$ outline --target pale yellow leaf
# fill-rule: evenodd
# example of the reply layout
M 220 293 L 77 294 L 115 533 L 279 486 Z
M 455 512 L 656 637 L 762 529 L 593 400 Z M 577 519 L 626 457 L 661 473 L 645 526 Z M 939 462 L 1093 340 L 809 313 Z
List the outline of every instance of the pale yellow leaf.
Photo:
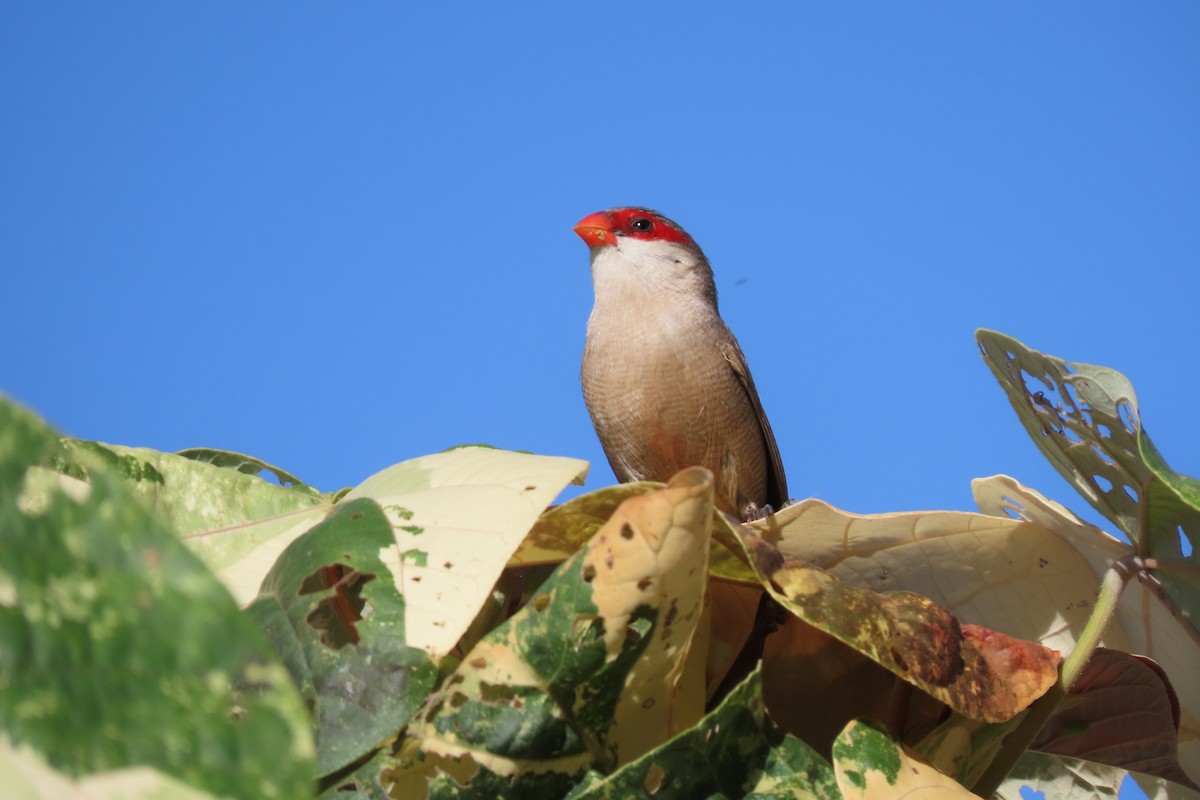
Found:
M 0 738 L 0 794 L 7 800 L 61 800 L 66 797 L 75 800 L 213 800 L 213 795 L 187 785 L 149 767 L 135 767 L 73 778 L 54 769 L 36 753 L 27 747 L 15 747 L 5 737 Z
M 656 632 L 627 677 L 608 742 L 617 755 L 616 765 L 627 763 L 701 720 L 704 703 L 703 665 L 707 654 L 698 651 L 708 640 L 694 635 L 703 618 L 712 522 L 713 488 L 711 472 L 693 467 L 674 476 L 665 490 L 626 501 L 592 542 L 585 559 L 585 571 L 589 565 L 597 570 L 593 599 L 611 635 L 625 638 L 623 621 L 642 602 L 659 608 Z M 682 681 L 690 655 L 698 671 L 691 682 Z
M 1127 588 L 1117 609 L 1117 624 L 1125 644 L 1111 644 L 1115 639 L 1111 628 L 1106 640 L 1110 646 L 1153 658 L 1167 674 L 1180 701 L 1179 760 L 1193 780 L 1200 780 L 1200 678 L 1200 642 L 1196 641 L 1191 627 L 1178 623 L 1155 587 L 1134 580 Z M 1012 514 L 1053 533 L 1079 553 L 1086 560 L 1088 578 L 1097 585 L 1112 562 L 1132 552 L 1129 546 L 1080 519 L 1066 508 L 1007 476 L 994 476 L 972 482 L 976 503 L 985 512 L 1006 520 Z
M 861 515 L 844 512 L 815 499 L 783 509 L 771 520 L 753 524 L 768 539 L 778 538 L 779 551 L 823 567 L 845 584 L 878 592 L 911 591 L 929 598 L 953 613 L 959 620 L 1038 642 L 1061 651 L 1069 651 L 1088 618 L 1099 586 L 1086 557 L 1052 531 L 1030 522 L 972 512 L 934 511 Z M 1126 650 L 1127 642 L 1122 631 L 1114 630 L 1105 642 L 1112 647 Z
M 833 745 L 833 764 L 838 787 L 844 800 L 967 800 L 978 797 L 951 778 L 909 754 L 906 749 L 888 739 L 884 734 L 861 721 L 852 721 L 843 731 Z
M 541 513 L 568 483 L 583 478 L 588 463 L 577 459 L 532 455 L 478 447 L 468 447 L 407 461 L 376 473 L 342 498 L 343 502 L 366 496 L 378 501 L 387 513 L 396 533 L 396 544 L 380 553 L 406 600 L 406 634 L 409 645 L 423 648 L 436 659 L 450 652 L 480 609 L 508 560 Z
M 274 517 L 184 536 L 183 540 L 216 574 L 241 607 L 246 606 L 257 597 L 262 581 L 288 545 L 324 519 L 333 508 L 332 504 L 322 504 L 310 508 Z

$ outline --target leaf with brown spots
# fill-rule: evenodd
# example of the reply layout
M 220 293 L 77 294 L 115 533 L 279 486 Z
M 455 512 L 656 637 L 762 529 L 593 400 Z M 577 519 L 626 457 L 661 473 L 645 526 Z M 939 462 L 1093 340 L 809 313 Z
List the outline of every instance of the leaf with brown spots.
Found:
M 696 722 L 703 712 L 702 671 L 694 677 L 695 633 L 702 620 L 713 497 L 710 472 L 694 467 L 675 476 L 665 489 L 627 499 L 576 555 L 560 566 L 524 608 L 485 637 L 429 700 L 410 729 L 400 752 L 409 765 L 395 770 L 393 797 L 422 796 L 427 789 L 448 797 L 462 791 L 520 797 L 566 790 L 590 765 L 610 768 L 628 762 Z
M 574 554 L 611 516 L 613 512 L 624 500 L 660 489 L 664 484 L 653 482 L 634 482 L 607 487 L 582 495 L 544 512 L 509 561 L 509 569 L 541 564 L 557 564 Z M 709 572 L 712 576 L 750 585 L 757 584 L 753 574 L 744 561 L 744 556 L 723 513 L 714 509 L 713 520 L 713 533 L 715 545 L 710 552 Z
M 927 598 L 908 592 L 880 593 L 846 586 L 824 570 L 785 556 L 758 535 L 748 531 L 744 536 L 745 549 L 768 590 L 782 605 L 810 625 L 828 633 L 967 716 L 990 721 L 1008 720 L 1047 690 L 1057 679 L 1057 654 L 1041 645 L 1016 639 L 974 626 L 962 626 L 953 615 Z

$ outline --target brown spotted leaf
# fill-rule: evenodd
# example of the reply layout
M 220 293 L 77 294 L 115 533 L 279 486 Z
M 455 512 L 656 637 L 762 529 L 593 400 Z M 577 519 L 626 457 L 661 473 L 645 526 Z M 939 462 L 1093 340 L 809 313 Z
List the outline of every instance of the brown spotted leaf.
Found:
M 627 499 L 582 549 L 560 566 L 522 610 L 484 637 L 431 698 L 409 729 L 399 766 L 391 777 L 393 797 L 425 796 L 536 796 L 561 794 L 591 765 L 607 769 L 627 763 L 697 722 L 703 713 L 703 684 L 690 675 L 696 630 L 702 619 L 713 500 L 712 475 L 694 467 L 675 476 L 665 489 Z
M 517 568 L 540 564 L 560 563 L 577 551 L 611 516 L 614 510 L 628 498 L 642 495 L 661 489 L 664 484 L 653 482 L 635 482 L 606 487 L 575 498 L 543 513 L 509 561 L 508 568 Z M 715 544 L 710 553 L 709 573 L 714 576 L 748 585 L 758 584 L 752 572 L 745 563 L 742 551 L 722 512 L 714 510 L 713 525 Z
M 752 563 L 776 600 L 805 622 L 830 634 L 965 715 L 989 721 L 1002 721 L 1013 717 L 1043 693 L 1057 680 L 1057 653 L 1034 642 L 1023 641 L 974 625 L 961 625 L 953 615 L 929 599 L 909 592 L 879 593 L 847 586 L 824 570 L 782 555 L 779 550 L 758 536 L 747 531 L 743 539 Z
M 510 559 L 508 565 L 510 569 L 548 563 L 555 564 L 563 562 L 581 548 L 612 516 L 615 511 L 625 500 L 647 494 L 662 488 L 662 484 L 646 482 L 620 484 L 607 487 L 581 495 L 543 512 Z
M 925 511 L 861 514 L 843 511 L 818 500 L 807 500 L 782 510 L 772 518 L 749 526 L 777 545 L 781 553 L 824 569 L 849 586 L 881 592 L 907 591 L 928 597 L 962 620 L 1068 652 L 1088 621 L 1100 584 L 1088 548 L 1094 540 L 1104 568 L 1123 553 L 1119 543 L 1101 532 L 1069 539 L 1041 521 L 1015 519 L 1005 514 L 952 511 Z M 1105 644 L 1125 650 L 1127 642 L 1122 630 L 1114 628 Z
M 708 600 L 711 623 L 705 627 L 705 633 L 711 637 L 706 666 L 706 696 L 711 697 L 735 661 L 751 630 L 761 589 L 753 573 L 745 563 L 742 549 L 724 514 L 714 509 L 713 520 L 713 542 L 710 552 L 709 571 L 710 579 Z M 607 487 L 578 497 L 544 512 L 509 561 L 506 577 L 519 579 L 522 572 L 562 562 L 581 548 L 607 521 L 623 501 L 661 489 L 662 483 L 638 482 Z

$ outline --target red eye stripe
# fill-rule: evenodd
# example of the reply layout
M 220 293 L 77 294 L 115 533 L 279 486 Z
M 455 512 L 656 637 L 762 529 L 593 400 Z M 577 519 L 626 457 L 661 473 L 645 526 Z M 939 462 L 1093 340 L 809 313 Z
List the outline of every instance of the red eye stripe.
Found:
M 619 235 L 649 241 L 665 241 L 693 247 L 694 243 L 690 236 L 677 224 L 658 213 L 644 208 L 615 208 L 608 212 L 612 220 L 613 230 Z

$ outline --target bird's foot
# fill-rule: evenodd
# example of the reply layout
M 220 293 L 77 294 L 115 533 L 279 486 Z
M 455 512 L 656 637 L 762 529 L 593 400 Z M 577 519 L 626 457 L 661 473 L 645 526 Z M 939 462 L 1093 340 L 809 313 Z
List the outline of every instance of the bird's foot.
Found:
M 753 503 L 749 503 L 743 508 L 742 519 L 746 522 L 752 522 L 767 518 L 776 512 L 772 505 L 766 504 L 759 506 Z

